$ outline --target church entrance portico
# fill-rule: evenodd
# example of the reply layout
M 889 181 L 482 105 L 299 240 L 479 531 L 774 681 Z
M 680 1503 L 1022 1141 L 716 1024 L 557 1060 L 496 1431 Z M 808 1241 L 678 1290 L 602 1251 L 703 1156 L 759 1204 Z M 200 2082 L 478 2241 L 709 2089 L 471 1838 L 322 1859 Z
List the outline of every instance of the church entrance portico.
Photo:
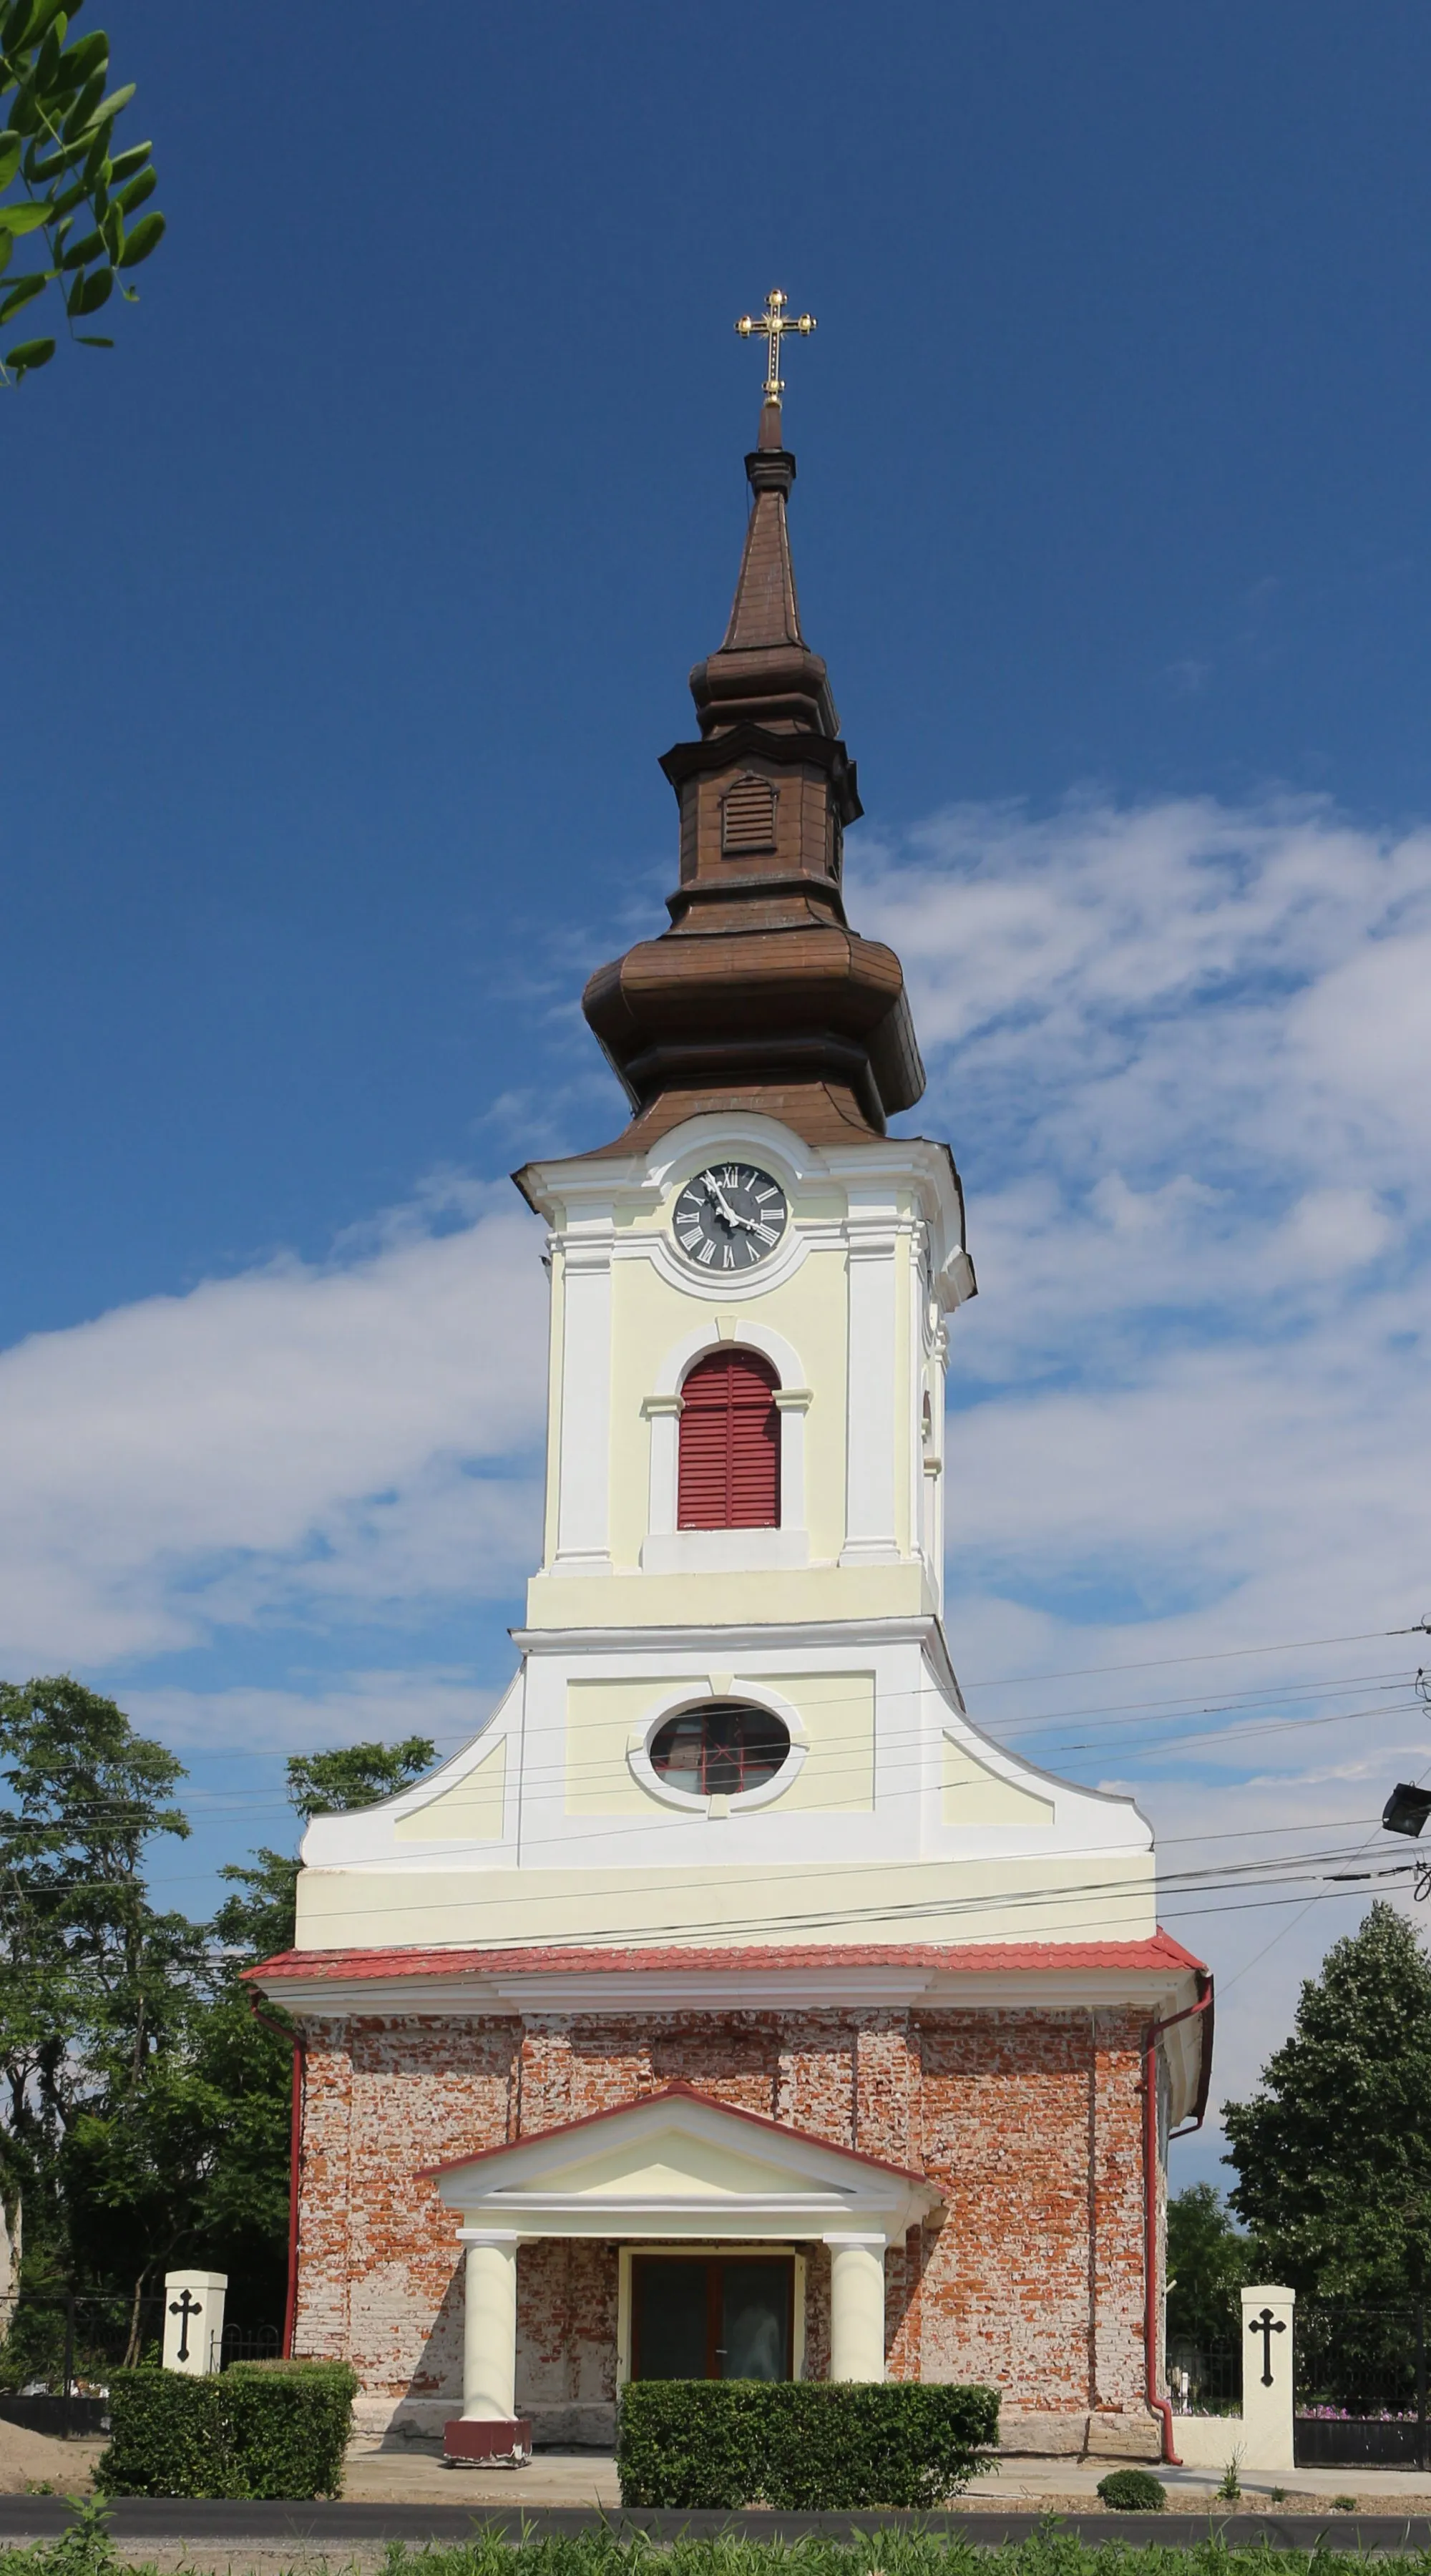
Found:
M 456 2236 L 465 2248 L 462 2422 L 470 2426 L 515 2424 L 518 2249 L 553 2238 L 585 2238 L 620 2247 L 616 2377 L 788 2379 L 802 2374 L 806 2247 L 822 2244 L 830 2262 L 830 2376 L 872 2382 L 886 2376 L 884 2252 L 941 2207 L 940 2190 L 924 2176 L 725 2104 L 680 2083 L 529 2138 L 442 2165 L 428 2174 L 445 2206 L 461 2214 Z

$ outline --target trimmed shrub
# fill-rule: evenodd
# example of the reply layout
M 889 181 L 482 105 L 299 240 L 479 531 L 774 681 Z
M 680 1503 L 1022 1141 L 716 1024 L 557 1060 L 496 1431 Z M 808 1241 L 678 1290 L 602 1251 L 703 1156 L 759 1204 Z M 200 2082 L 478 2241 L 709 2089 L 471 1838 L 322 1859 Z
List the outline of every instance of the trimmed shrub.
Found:
M 1163 2511 L 1166 2507 L 1166 2492 L 1160 2481 L 1147 2471 L 1135 2468 L 1112 2471 L 1099 2482 L 1096 2492 L 1108 2507 L 1122 2511 Z
M 113 2372 L 110 2381 L 111 2440 L 96 2469 L 96 2486 L 105 2494 L 189 2497 L 306 2499 L 339 2494 L 358 2379 L 346 2362 L 298 2362 L 283 2364 L 234 2364 L 225 2374 L 197 2377 L 151 2367 Z
M 997 2437 L 999 2392 L 981 2385 L 646 2381 L 631 2382 L 622 2393 L 618 2417 L 617 2464 L 623 2505 L 680 2509 L 737 2509 L 756 2502 L 787 2511 L 937 2507 L 983 2469 Z

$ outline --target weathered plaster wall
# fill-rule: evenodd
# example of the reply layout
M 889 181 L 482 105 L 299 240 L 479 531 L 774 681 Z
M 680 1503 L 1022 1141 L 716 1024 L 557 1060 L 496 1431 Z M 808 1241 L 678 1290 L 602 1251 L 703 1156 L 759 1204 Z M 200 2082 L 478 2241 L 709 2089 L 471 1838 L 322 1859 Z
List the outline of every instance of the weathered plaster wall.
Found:
M 1142 2202 L 1139 2024 L 1132 2012 L 980 2010 L 753 2013 L 357 2020 L 311 2028 L 302 2166 L 297 2350 L 349 2354 L 364 2381 L 366 2419 L 434 2424 L 460 2403 L 462 2275 L 451 2222 L 421 2168 L 572 2120 L 684 2079 L 723 2101 L 936 2177 L 948 2207 L 886 2257 L 888 2366 L 894 2378 L 991 2380 L 1002 2389 L 1010 2434 L 1082 2448 L 1091 2418 L 1100 2448 L 1151 2449 L 1152 2427 L 1142 2400 Z M 550 2242 L 523 2248 L 519 2260 L 518 2402 L 548 2442 L 609 2440 L 616 2379 L 616 2246 Z M 806 2369 L 815 2377 L 828 2370 L 828 2258 L 810 2248 Z

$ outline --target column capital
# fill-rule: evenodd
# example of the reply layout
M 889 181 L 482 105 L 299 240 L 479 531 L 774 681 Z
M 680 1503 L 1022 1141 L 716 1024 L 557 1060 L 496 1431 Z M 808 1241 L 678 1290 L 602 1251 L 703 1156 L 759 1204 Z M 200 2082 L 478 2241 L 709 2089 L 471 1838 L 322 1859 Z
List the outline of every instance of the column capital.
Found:
M 471 2227 L 464 2225 L 457 2230 L 457 2241 L 468 2246 L 487 2246 L 503 2250 L 514 2249 L 523 2243 L 531 2240 L 514 2230 L 483 2226 Z

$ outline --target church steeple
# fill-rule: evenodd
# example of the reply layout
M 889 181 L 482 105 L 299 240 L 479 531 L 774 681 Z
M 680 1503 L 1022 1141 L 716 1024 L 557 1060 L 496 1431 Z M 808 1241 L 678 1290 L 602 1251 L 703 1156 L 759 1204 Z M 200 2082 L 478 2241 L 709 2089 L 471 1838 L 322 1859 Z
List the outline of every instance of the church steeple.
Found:
M 781 1118 L 813 1145 L 884 1134 L 887 1117 L 919 1099 L 925 1082 L 897 956 L 848 929 L 841 892 L 844 829 L 861 815 L 854 765 L 844 744 L 824 662 L 802 635 L 786 517 L 796 460 L 784 444 L 777 357 L 781 331 L 814 329 L 810 316 L 784 317 L 784 297 L 772 296 L 765 318 L 736 328 L 774 334 L 757 447 L 745 458 L 752 503 L 732 611 L 722 644 L 690 673 L 701 739 L 678 743 L 660 762 L 680 804 L 680 885 L 668 899 L 671 928 L 594 973 L 582 999 L 587 1019 L 633 1102 L 634 1124 L 604 1152 L 628 1151 L 693 1115 L 753 1109 Z

